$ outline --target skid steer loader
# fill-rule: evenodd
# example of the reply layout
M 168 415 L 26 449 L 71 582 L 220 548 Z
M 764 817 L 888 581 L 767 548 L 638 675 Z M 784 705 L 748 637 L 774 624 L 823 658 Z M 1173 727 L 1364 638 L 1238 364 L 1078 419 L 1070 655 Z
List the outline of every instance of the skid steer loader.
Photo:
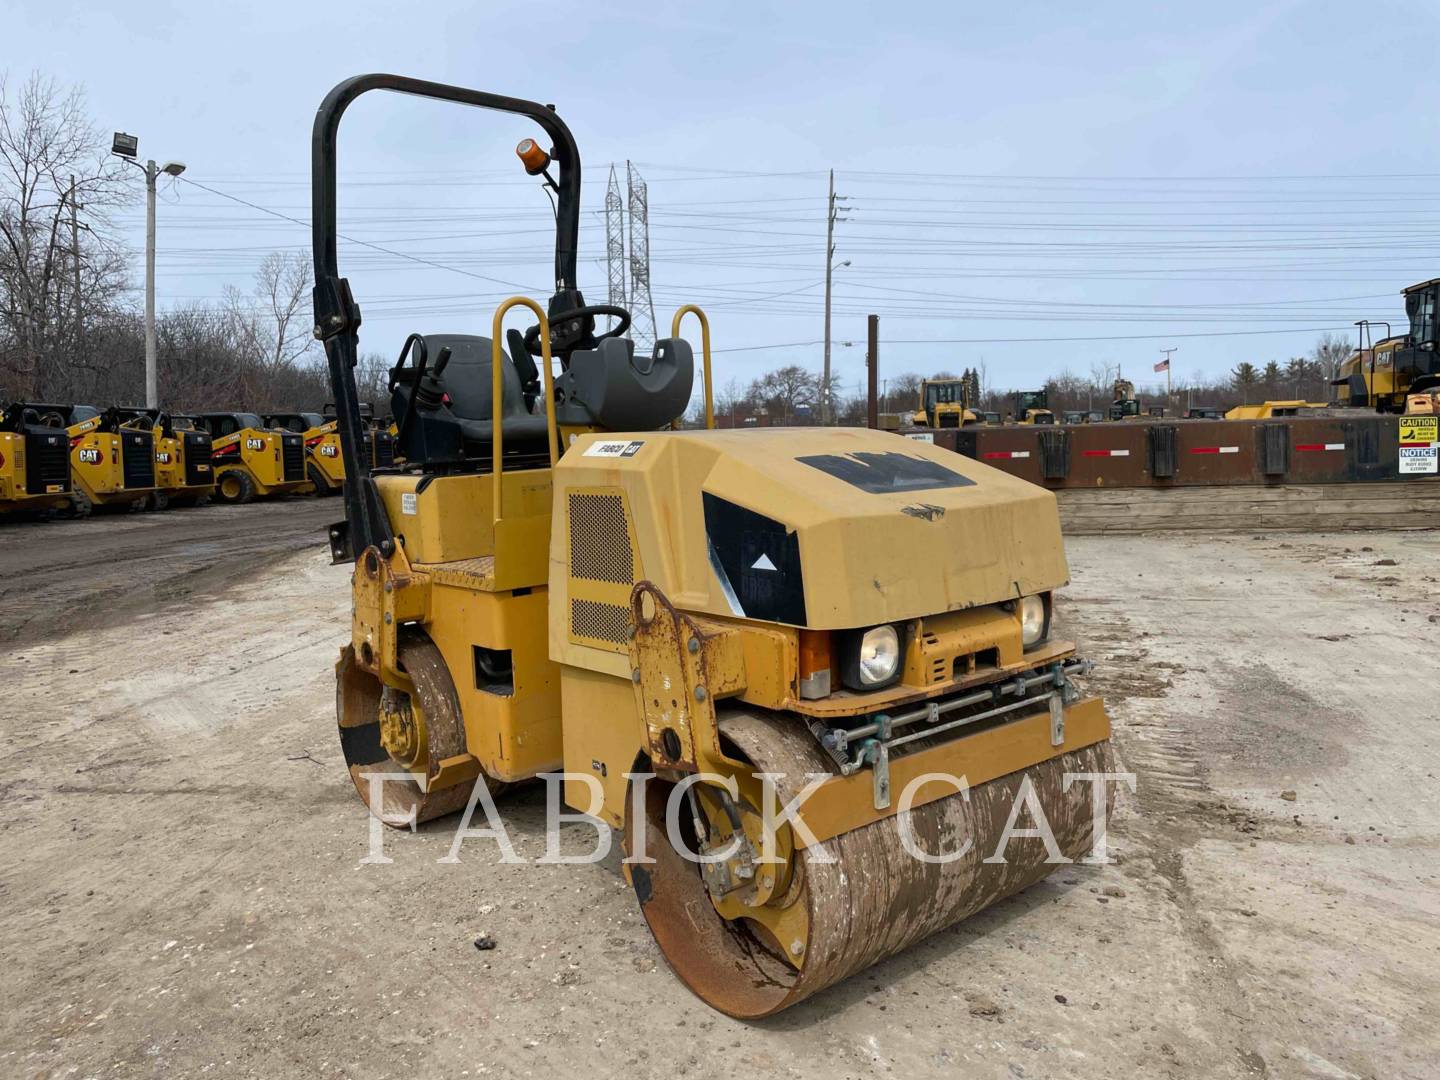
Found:
M 324 414 L 310 412 L 266 414 L 263 418 L 267 426 L 303 434 L 307 455 L 307 475 L 311 484 L 309 492 L 320 495 L 338 495 L 343 487 L 344 471 L 340 448 L 339 428 L 333 404 L 327 403 Z M 394 439 L 392 434 L 374 422 L 372 406 L 361 402 L 361 416 L 365 423 L 366 452 L 373 468 L 384 468 L 394 464 Z
M 59 423 L 42 423 L 42 415 L 50 407 L 19 402 L 6 407 L 0 414 L 0 516 L 38 515 L 46 517 L 71 504 L 71 484 L 68 437 Z
M 159 409 L 132 407 L 116 409 L 124 427 L 152 431 L 154 439 L 157 487 L 150 497 L 151 509 L 164 509 L 170 506 L 193 507 L 208 499 L 214 488 L 214 477 L 211 462 L 211 438 L 208 433 L 198 429 L 188 417 L 174 416 Z
M 268 427 L 301 435 L 305 445 L 307 486 L 300 492 L 319 495 L 335 495 L 340 492 L 344 477 L 339 450 L 338 426 L 333 419 L 314 412 L 264 414 L 263 421 Z
M 245 412 L 208 412 L 193 415 L 193 422 L 212 437 L 212 465 L 215 477 L 214 500 L 224 503 L 247 503 L 255 498 L 302 493 L 310 483 L 306 470 L 304 437 L 296 433 L 272 429 L 257 414 Z
M 154 431 L 147 427 L 126 426 L 125 410 L 113 407 L 102 413 L 88 406 L 43 406 L 41 415 L 45 422 L 62 422 L 69 438 L 72 486 L 71 499 L 75 516 L 87 516 L 93 508 L 139 510 L 147 508 L 158 488 Z
M 650 356 L 636 356 L 624 308 L 587 304 L 576 285 L 581 160 L 571 133 L 551 106 L 398 76 L 367 74 L 337 85 L 319 108 L 313 135 L 314 310 L 338 409 L 346 518 L 330 530 L 333 557 L 352 564 L 352 626 L 336 667 L 339 739 L 355 787 L 377 818 L 398 826 L 473 807 L 481 793 L 563 767 L 566 802 L 623 832 L 626 875 L 656 941 L 679 978 L 714 1008 L 742 1018 L 770 1015 L 1041 879 L 1054 867 L 1040 839 L 1016 840 L 995 860 L 1018 807 L 1043 808 L 1061 859 L 1084 857 L 1105 822 L 1083 777 L 1108 771 L 1110 726 L 1102 704 L 1075 683 L 1086 667 L 1052 631 L 1052 594 L 1068 577 L 1053 494 L 956 454 L 881 431 L 828 428 L 714 430 L 708 322 L 698 308 L 683 307 Z M 555 291 L 546 308 L 519 296 L 499 305 L 488 336 L 412 333 L 389 376 L 401 468 L 374 473 L 365 459 L 355 374 L 361 313 L 337 262 L 336 132 L 348 104 L 372 90 L 399 91 L 530 118 L 551 147 L 527 139 L 516 149 L 527 171 L 555 191 Z M 706 430 L 672 429 L 691 398 L 695 355 L 678 330 L 687 313 L 699 319 Z M 524 332 L 503 322 L 518 307 L 534 321 Z M 617 320 L 597 334 L 597 315 Z

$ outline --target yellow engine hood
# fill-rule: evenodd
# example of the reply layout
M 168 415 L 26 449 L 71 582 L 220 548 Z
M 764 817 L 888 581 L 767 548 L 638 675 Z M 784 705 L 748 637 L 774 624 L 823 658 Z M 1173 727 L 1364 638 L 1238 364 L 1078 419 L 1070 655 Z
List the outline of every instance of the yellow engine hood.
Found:
M 782 428 L 733 431 L 687 431 L 579 437 L 556 467 L 552 581 L 568 579 L 572 549 L 564 523 L 570 488 L 623 490 L 634 532 L 637 575 L 651 579 L 682 609 L 828 629 L 853 628 L 986 604 L 1061 586 L 1068 578 L 1054 494 L 955 453 L 890 433 L 862 429 Z

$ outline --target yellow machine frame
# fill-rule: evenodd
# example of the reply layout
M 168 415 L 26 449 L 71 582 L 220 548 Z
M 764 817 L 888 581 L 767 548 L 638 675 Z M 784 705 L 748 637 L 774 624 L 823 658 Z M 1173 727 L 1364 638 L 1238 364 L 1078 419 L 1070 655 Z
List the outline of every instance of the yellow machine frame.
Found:
M 25 432 L 0 431 L 0 514 L 44 512 L 70 506 L 71 498 L 68 475 L 65 482 L 48 484 L 44 491 L 29 491 L 27 436 Z M 57 446 L 63 446 L 69 438 L 64 430 L 58 428 L 51 435 L 40 436 L 54 440 Z
M 635 633 L 627 646 L 567 636 L 548 609 L 554 549 L 568 542 L 563 527 L 552 536 L 552 487 L 561 436 L 581 451 L 604 436 L 558 429 L 555 418 L 548 321 L 539 304 L 519 296 L 501 304 L 493 322 L 494 419 L 491 476 L 422 477 L 411 474 L 378 476 L 375 483 L 399 541 L 387 557 L 372 547 L 359 556 L 353 578 L 353 662 L 386 685 L 413 695 L 414 683 L 400 661 L 401 627 L 416 625 L 434 641 L 452 674 L 476 670 L 475 648 L 511 654 L 514 685 L 502 695 L 458 676 L 454 681 L 466 735 L 463 753 L 413 768 L 421 790 L 439 790 L 486 774 L 498 781 L 517 781 L 557 768 L 599 776 L 603 805 L 591 807 L 588 785 L 570 780 L 566 801 L 618 827 L 625 823 L 627 774 L 639 758 L 739 776 L 744 765 L 720 752 L 716 700 L 831 719 L 921 703 L 994 679 L 1065 661 L 1075 652 L 1068 642 L 1022 653 L 1018 615 L 989 607 L 920 619 L 903 679 L 885 690 L 810 701 L 800 695 L 802 630 L 772 623 L 685 612 L 645 581 L 567 584 L 573 599 L 633 608 Z M 1098 698 L 1067 705 L 1058 743 L 1048 712 L 902 758 L 890 782 L 948 769 L 979 783 L 1109 738 L 1109 724 Z M 551 468 L 505 472 L 501 336 L 503 315 L 516 306 L 526 306 L 540 322 Z M 821 841 L 895 812 L 854 791 L 870 781 L 839 775 L 825 783 L 808 802 L 801 818 Z M 702 320 L 707 428 L 713 426 L 708 319 L 690 306 L 675 315 L 694 313 Z M 954 793 L 938 783 L 922 788 L 916 806 Z M 612 485 L 571 487 L 571 494 L 605 494 L 619 489 Z M 1037 578 L 1064 578 L 1063 564 L 1036 568 Z M 665 730 L 679 731 L 682 756 L 670 755 Z M 735 433 L 734 437 L 759 442 L 761 433 Z
M 966 399 L 966 381 L 962 378 L 923 380 L 920 388 L 918 406 L 911 418 L 913 424 L 920 426 L 941 427 L 961 427 L 978 422 L 978 417 Z M 961 387 L 961 400 L 957 402 L 938 402 L 931 408 L 926 405 L 928 387 L 934 386 L 953 386 Z M 952 424 L 945 422 L 945 417 L 954 417 L 956 421 Z
M 69 426 L 66 430 L 70 440 L 72 486 L 93 506 L 143 508 L 158 489 L 153 433 L 147 428 L 135 428 L 114 424 L 115 430 L 104 430 L 108 416 L 104 413 Z M 136 472 L 143 472 L 149 482 L 126 486 L 126 454 L 143 454 L 146 467 L 133 466 Z
M 252 498 L 303 493 L 312 482 L 307 478 L 289 481 L 285 480 L 282 456 L 283 432 L 266 429 L 244 428 L 235 432 L 214 438 L 212 445 L 212 461 L 215 477 L 214 497 L 220 502 L 245 502 Z
M 740 1018 L 766 1017 L 1047 876 L 1055 862 L 1083 858 L 1104 830 L 1105 806 L 1072 780 L 1110 776 L 1109 725 L 1102 704 L 1071 681 L 1089 669 L 1067 641 L 1049 640 L 1054 593 L 1068 578 L 1054 493 L 971 459 L 887 432 L 832 427 L 715 431 L 709 320 L 693 305 L 675 313 L 672 336 L 688 313 L 701 323 L 706 429 L 681 428 L 693 383 L 693 351 L 684 340 L 657 341 L 650 362 L 620 341 L 631 314 L 617 305 L 587 305 L 576 284 L 580 152 L 552 106 L 395 75 L 369 74 L 339 83 L 317 110 L 312 145 L 315 334 L 324 341 L 348 466 L 344 521 L 330 528 L 331 554 L 353 566 L 351 635 L 336 664 L 338 735 L 351 778 L 373 814 L 393 825 L 413 825 L 466 807 L 467 820 L 486 791 L 563 766 L 566 803 L 624 831 L 624 871 L 657 944 L 678 977 L 714 1008 Z M 427 365 L 433 340 L 410 334 L 388 380 L 412 460 L 405 469 L 367 470 L 354 444 L 363 430 L 357 382 L 360 310 L 339 270 L 334 139 L 346 107 L 371 89 L 407 93 L 526 116 L 546 131 L 552 149 L 524 138 L 516 155 L 555 194 L 555 292 L 547 306 L 518 296 L 501 303 L 490 326 L 490 407 L 482 407 L 474 337 L 465 336 L 464 363 Z M 989 859 L 975 847 L 1006 848 L 1025 797 L 1031 816 L 1053 815 L 1051 839 Z M 502 345 L 505 314 L 520 306 L 537 322 Z M 946 856 L 905 860 L 908 828 Z M 505 399 L 518 374 L 527 408 Z M 543 427 L 532 404 L 543 381 Z M 489 443 L 488 476 L 474 455 Z M 620 320 L 597 334 L 598 316 Z
M 195 471 L 209 479 L 199 484 L 187 484 L 188 464 L 184 429 L 171 426 L 167 435 L 166 417 L 157 417 L 153 423 L 147 423 L 145 417 L 138 417 L 123 426 L 151 431 L 154 439 L 157 491 L 151 495 L 160 509 L 165 505 L 193 505 L 210 496 L 214 489 L 214 473 L 208 461 L 196 463 Z

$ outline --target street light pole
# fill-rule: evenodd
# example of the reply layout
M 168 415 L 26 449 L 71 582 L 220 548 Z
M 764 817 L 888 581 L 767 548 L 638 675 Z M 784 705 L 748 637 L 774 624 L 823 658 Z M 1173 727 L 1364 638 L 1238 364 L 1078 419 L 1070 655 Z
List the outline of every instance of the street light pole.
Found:
M 145 341 L 145 391 L 146 407 L 152 410 L 159 407 L 158 371 L 155 319 L 156 211 L 158 170 L 155 160 L 149 159 L 145 165 L 147 209 L 146 228 L 144 335 Z
M 145 174 L 147 210 L 146 228 L 144 332 L 145 336 L 145 396 L 147 408 L 159 408 L 158 368 L 155 317 L 156 210 L 158 177 L 161 173 L 178 178 L 187 168 L 182 162 L 170 161 L 159 167 L 154 159 L 149 159 L 142 167 L 137 160 L 138 138 L 126 133 L 116 131 L 112 144 L 111 153 L 141 170 Z

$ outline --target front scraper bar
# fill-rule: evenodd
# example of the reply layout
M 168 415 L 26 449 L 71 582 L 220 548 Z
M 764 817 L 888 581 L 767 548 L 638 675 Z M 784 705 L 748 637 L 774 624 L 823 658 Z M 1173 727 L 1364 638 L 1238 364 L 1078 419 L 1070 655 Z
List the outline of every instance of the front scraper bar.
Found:
M 875 713 L 867 724 L 851 729 L 831 728 L 815 720 L 809 727 L 846 777 L 852 775 L 868 764 L 872 767 L 874 779 L 874 806 L 878 811 L 890 807 L 889 757 L 891 749 L 1045 703 L 1050 708 L 1052 746 L 1064 745 L 1064 706 L 1078 699 L 1079 691 L 1069 680 L 1070 676 L 1087 674 L 1093 667 L 1092 662 L 1076 660 L 1066 663 L 1056 662 L 1040 673 L 1011 679 L 995 686 L 943 701 L 931 702 L 900 714 Z M 940 717 L 959 710 L 987 704 L 994 706 L 941 724 Z M 893 734 L 898 729 L 923 721 L 927 724 L 923 729 L 902 735 Z M 1028 697 L 1030 690 L 1038 686 L 1051 687 L 1045 693 Z M 999 705 L 1001 699 L 1014 696 L 1019 700 Z

